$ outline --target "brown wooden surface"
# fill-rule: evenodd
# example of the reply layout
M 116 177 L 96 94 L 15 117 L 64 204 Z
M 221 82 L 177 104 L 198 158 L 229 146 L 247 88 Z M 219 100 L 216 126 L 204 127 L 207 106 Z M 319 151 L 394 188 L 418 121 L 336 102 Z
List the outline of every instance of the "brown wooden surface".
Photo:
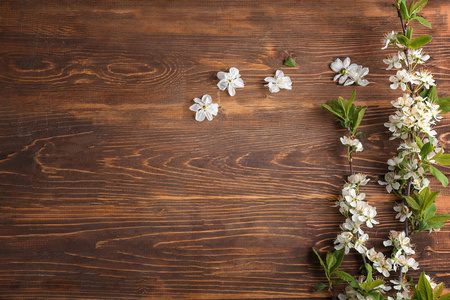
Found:
M 388 1 L 372 0 L 260 1 L 17 1 L 0 2 L 0 299 L 326 299 L 326 293 L 312 293 L 313 285 L 325 279 L 311 248 L 329 251 L 343 218 L 330 203 L 339 192 L 348 168 L 338 137 L 345 134 L 319 105 L 338 96 L 349 97 L 353 88 L 335 85 L 329 65 L 335 58 L 351 57 L 354 62 L 370 67 L 369 87 L 357 87 L 357 103 L 370 107 L 361 126 L 368 139 L 364 141 L 365 151 L 356 157 L 356 169 L 370 174 L 372 181 L 364 190 L 378 211 L 381 224 L 370 231 L 372 244 L 380 248 L 390 229 L 401 229 L 391 208 L 393 200 L 376 182 L 386 171 L 386 160 L 395 152 L 396 142 L 390 143 L 384 124 L 393 110 L 389 103 L 401 93 L 389 89 L 388 77 L 394 73 L 385 69 L 380 41 L 385 31 L 399 30 L 400 22 Z M 434 25 L 431 31 L 417 25 L 414 33 L 430 33 L 435 38 L 425 49 L 432 56 L 429 65 L 439 83 L 441 95 L 450 97 L 450 3 L 446 0 L 432 0 L 423 14 Z M 450 230 L 448 225 L 438 234 L 414 236 L 421 269 L 450 286 Z M 219 115 L 211 122 L 196 122 L 189 106 L 200 96 L 209 93 L 220 106 Z M 247 86 L 232 97 L 217 88 L 216 72 L 238 67 Z M 271 95 L 263 84 L 264 77 L 270 76 L 279 68 L 292 78 L 294 90 Z M 450 151 L 449 116 L 437 125 L 440 142 Z M 446 189 L 438 199 L 439 213 L 450 213 L 450 192 Z M 295 54 L 299 66 L 290 69 L 281 65 L 286 51 Z M 361 263 L 355 254 L 346 257 L 349 272 Z M 450 169 L 441 168 L 450 176 Z

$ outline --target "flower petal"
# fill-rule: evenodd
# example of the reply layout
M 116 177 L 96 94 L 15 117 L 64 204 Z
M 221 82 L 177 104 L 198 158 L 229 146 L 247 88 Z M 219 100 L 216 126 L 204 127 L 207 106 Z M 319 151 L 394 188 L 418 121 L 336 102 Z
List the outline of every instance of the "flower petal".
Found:
M 267 82 L 274 82 L 277 80 L 273 77 L 266 77 L 264 80 Z
M 341 78 L 342 74 L 339 73 L 336 75 L 335 76 L 333 79 L 333 81 L 335 81 L 339 79 L 340 76 Z
M 191 105 L 189 109 L 192 111 L 198 111 L 202 106 L 196 103 L 196 104 Z
M 347 86 L 353 84 L 355 81 L 351 79 L 348 79 L 344 84 L 344 86 Z
M 237 68 L 233 67 L 232 66 L 229 70 L 229 72 L 232 78 L 236 78 L 240 77 L 239 72 L 239 70 Z
M 198 120 L 196 121 L 202 122 L 205 118 L 205 111 L 201 110 L 197 111 L 195 118 L 195 120 Z
M 346 68 L 350 66 L 351 61 L 349 57 L 347 57 L 343 62 L 343 67 Z
M 341 60 L 338 58 L 332 63 L 331 63 L 330 67 L 334 72 L 338 72 L 343 68 L 343 64 Z
M 230 84 L 229 86 L 228 84 L 228 91 L 230 96 L 234 96 L 236 92 L 235 91 L 234 87 Z
M 203 95 L 202 99 L 203 103 L 205 103 L 207 105 L 211 103 L 212 103 L 212 99 L 210 95 L 208 94 L 204 94 L 206 95 Z
M 206 110 L 209 111 L 212 115 L 216 116 L 218 112 L 218 105 L 217 103 L 213 103 L 209 106 L 208 106 Z
M 282 77 L 284 76 L 284 75 L 283 71 L 279 70 L 277 70 L 275 74 L 275 78 L 279 79 L 277 78 Z
M 358 84 L 361 86 L 367 86 L 369 83 L 369 81 L 365 79 L 362 79 L 358 81 Z
M 209 120 L 207 121 L 211 121 L 213 118 L 212 114 L 207 110 L 205 110 L 205 114 L 207 119 Z
M 233 80 L 231 84 L 232 85 L 234 86 L 232 87 L 238 88 L 242 88 L 244 87 L 244 83 L 242 79 L 240 78 L 236 78 L 238 79 Z
M 222 91 L 226 89 L 228 85 L 227 81 L 224 79 L 222 79 L 222 81 L 221 79 L 217 85 L 218 86 L 221 91 L 222 89 Z
M 218 71 L 217 76 L 220 80 L 225 79 L 225 72 L 219 72 Z
M 194 98 L 193 100 L 194 102 L 199 104 L 203 104 L 203 102 L 198 98 Z
M 279 89 L 278 85 L 275 84 L 269 83 L 269 91 L 272 93 L 276 93 L 280 91 L 280 87 Z
M 339 79 L 339 84 L 344 84 L 348 77 L 348 76 L 349 75 L 346 74 L 342 75 Z

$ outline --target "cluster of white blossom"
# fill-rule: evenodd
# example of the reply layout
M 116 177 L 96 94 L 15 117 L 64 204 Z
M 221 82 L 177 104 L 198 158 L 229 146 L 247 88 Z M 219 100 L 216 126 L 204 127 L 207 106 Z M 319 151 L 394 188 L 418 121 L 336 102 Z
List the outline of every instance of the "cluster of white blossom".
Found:
M 334 72 L 338 73 L 333 80 L 336 81 L 338 80 L 338 83 L 346 86 L 354 84 L 362 86 L 367 86 L 370 82 L 362 77 L 366 76 L 369 72 L 369 68 L 359 65 L 352 63 L 348 56 L 344 61 L 338 58 L 332 63 L 331 63 L 330 67 Z
M 369 296 L 365 296 L 360 293 L 360 292 L 356 290 L 351 286 L 347 286 L 345 289 L 345 294 L 339 294 L 338 297 L 339 300 L 373 300 L 373 298 Z M 384 284 L 383 284 L 374 288 L 375 291 L 378 291 L 384 294 L 386 292 L 392 289 L 388 286 Z M 366 277 L 362 275 L 358 278 L 358 283 L 361 284 L 365 283 Z M 375 278 L 375 280 L 383 280 L 380 278 Z
M 419 192 L 431 184 L 425 175 L 422 160 L 432 161 L 433 157 L 441 151 L 436 138 L 436 131 L 432 128 L 441 117 L 439 107 L 432 99 L 420 96 L 419 92 L 424 88 L 429 89 L 435 85 L 435 81 L 430 73 L 426 69 L 416 70 L 418 65 L 422 65 L 430 59 L 430 55 L 424 53 L 422 49 L 409 49 L 398 41 L 397 33 L 393 31 L 386 34 L 383 40 L 384 50 L 391 44 L 398 52 L 384 59 L 384 63 L 388 65 L 386 70 L 397 69 L 396 75 L 389 77 L 391 90 L 399 88 L 406 93 L 390 103 L 397 109 L 395 114 L 389 116 L 389 122 L 384 124 L 392 134 L 391 140 L 398 138 L 402 140 L 398 148 L 400 152 L 394 157 L 387 161 L 389 172 L 385 174 L 384 181 L 379 181 L 380 185 L 385 185 L 388 193 L 393 192 L 402 197 L 408 183 L 410 184 L 409 192 Z M 410 299 L 413 291 L 404 274 L 410 269 L 417 270 L 419 266 L 415 259 L 407 256 L 415 253 L 411 246 L 411 241 L 405 232 L 390 231 L 389 240 L 384 241 L 384 245 L 394 247 L 391 257 L 386 260 L 386 264 L 391 266 L 384 275 L 389 275 L 390 271 L 400 271 L 403 276 L 398 280 L 390 280 L 397 293 L 392 297 L 388 297 L 388 300 L 395 300 Z M 397 203 L 394 208 L 397 213 L 396 218 L 403 222 L 407 221 L 412 216 L 412 212 L 406 203 Z M 432 144 L 432 151 L 425 157 L 420 156 L 422 144 L 428 143 Z

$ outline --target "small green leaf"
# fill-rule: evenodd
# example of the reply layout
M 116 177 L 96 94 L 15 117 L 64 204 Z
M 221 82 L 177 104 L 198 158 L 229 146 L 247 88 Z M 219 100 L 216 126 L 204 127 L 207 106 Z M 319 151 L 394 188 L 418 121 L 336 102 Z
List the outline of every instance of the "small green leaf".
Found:
M 321 283 L 319 283 L 315 285 L 314 290 L 315 291 L 323 290 L 323 289 L 328 287 L 328 285 Z
M 347 107 L 347 116 L 349 116 L 349 112 L 356 95 L 356 90 L 353 90 L 352 94 L 348 102 Z
M 420 210 L 420 206 L 419 205 L 414 198 L 413 198 L 409 196 L 406 196 L 404 197 L 408 204 L 411 208 L 416 210 Z
M 420 149 L 421 148 L 422 148 L 424 144 L 423 143 L 421 139 L 419 138 L 421 137 L 415 136 L 415 138 L 416 142 Z
M 419 95 L 423 98 L 425 98 L 427 95 L 429 91 L 429 89 L 423 88 L 423 89 L 420 93 Z
M 343 114 L 342 116 L 339 112 L 337 112 L 331 107 L 325 104 L 322 104 L 322 107 L 328 110 L 334 114 L 341 118 L 343 118 Z
M 410 14 L 416 14 L 420 12 L 426 5 L 428 1 L 429 0 L 421 0 L 413 4 L 411 11 L 410 9 Z
M 407 33 L 406 37 L 410 40 L 412 39 L 413 27 L 410 26 L 409 28 L 408 26 Z
M 444 285 L 445 284 L 441 283 L 440 284 L 436 286 L 433 290 L 433 295 L 436 300 L 442 293 L 444 289 Z
M 433 157 L 437 164 L 445 166 L 449 166 L 450 164 L 450 154 L 439 154 Z
M 439 215 L 432 217 L 428 219 L 427 220 L 427 221 L 435 223 L 441 223 L 446 221 L 450 218 L 450 214 L 445 214 L 443 215 Z
M 430 284 L 426 278 L 425 276 L 425 272 L 422 272 L 417 286 L 420 294 L 423 299 L 428 300 L 430 299 L 433 300 L 433 292 Z
M 352 130 L 352 135 L 355 135 L 356 131 L 359 126 L 361 122 L 365 112 L 367 108 L 359 108 L 356 114 L 356 119 L 353 123 Z
M 432 204 L 425 212 L 423 216 L 425 221 L 426 220 L 427 220 L 435 216 L 435 214 L 437 210 L 437 208 L 435 204 Z
M 350 284 L 353 288 L 359 288 L 359 284 L 357 280 L 355 279 L 349 274 L 343 271 L 335 271 L 336 276 Z
M 314 252 L 318 258 L 320 262 L 320 263 L 324 269 L 327 274 L 328 274 L 328 270 L 327 267 L 318 253 L 315 248 L 312 248 Z
M 430 230 L 430 226 L 428 225 L 426 221 L 422 220 L 419 223 L 419 232 L 427 230 Z
M 409 21 L 410 14 L 409 13 L 406 5 L 404 1 L 403 0 L 400 4 L 400 11 L 402 16 L 405 21 Z
M 440 181 L 443 187 L 447 187 L 448 183 L 448 178 L 436 168 L 430 165 L 429 168 L 431 174 L 439 181 Z
M 438 99 L 438 95 L 436 86 L 432 86 L 428 92 L 427 95 L 428 100 L 435 101 L 439 100 Z
M 435 191 L 431 193 L 424 199 L 421 209 L 424 211 L 428 210 L 428 208 L 435 202 L 436 196 L 441 192 L 439 191 Z
M 386 283 L 386 281 L 380 280 L 376 280 L 372 282 L 371 283 L 369 286 L 369 291 L 370 291 L 377 287 Z
M 450 300 L 450 293 L 446 294 L 440 297 L 439 300 Z
M 405 46 L 408 46 L 410 42 L 410 41 L 407 37 L 402 34 L 398 33 L 400 34 L 397 34 L 397 40 L 402 44 Z
M 345 250 L 343 249 L 339 249 L 341 250 L 336 250 L 333 252 L 332 252 L 335 258 L 336 258 L 336 262 L 329 270 L 330 275 L 333 275 L 335 270 L 340 266 L 344 258 Z
M 428 154 L 432 152 L 433 148 L 433 146 L 431 142 L 428 142 L 421 147 L 420 155 L 423 161 L 427 156 Z
M 284 65 L 291 67 L 295 67 L 296 65 L 296 61 L 291 57 L 287 57 L 284 62 Z
M 408 46 L 412 49 L 416 49 L 415 50 L 425 45 L 431 41 L 432 39 L 433 38 L 429 35 L 423 35 L 425 36 L 420 36 L 410 42 Z
M 441 97 L 443 98 L 438 98 L 435 102 L 440 106 L 441 114 L 445 114 L 449 112 L 450 112 L 450 97 Z
M 328 271 L 329 270 L 334 266 L 336 262 L 336 258 L 332 252 L 328 252 L 326 256 L 326 262 Z
M 427 21 L 427 20 L 420 16 L 416 16 L 415 15 L 414 20 L 427 27 L 431 29 L 432 27 L 431 23 Z

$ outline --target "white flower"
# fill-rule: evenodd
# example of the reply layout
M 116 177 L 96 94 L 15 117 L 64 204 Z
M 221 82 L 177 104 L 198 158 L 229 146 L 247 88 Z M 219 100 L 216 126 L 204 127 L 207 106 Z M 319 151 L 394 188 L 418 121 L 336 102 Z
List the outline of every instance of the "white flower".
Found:
M 353 234 L 349 232 L 341 232 L 343 233 L 339 234 L 334 242 L 334 244 L 338 244 L 335 247 L 336 250 L 339 250 L 343 248 L 345 249 L 345 254 L 348 254 L 350 250 L 354 246 L 352 242 L 353 236 Z
M 381 49 L 383 50 L 387 48 L 390 44 L 396 44 L 397 40 L 397 33 L 393 31 L 386 34 L 385 35 L 382 41 L 382 42 L 385 46 L 382 48 Z
M 423 64 L 431 57 L 427 54 L 423 54 L 422 51 L 424 49 L 420 49 L 414 50 L 410 49 L 409 54 L 411 63 L 419 64 Z
M 398 190 L 400 187 L 400 183 L 396 180 L 402 178 L 398 175 L 397 175 L 393 172 L 389 172 L 385 174 L 385 182 L 381 181 L 379 181 L 377 182 L 381 185 L 386 185 L 386 189 L 388 193 L 391 193 L 393 189 Z
M 346 86 L 350 85 L 354 83 L 361 86 L 367 86 L 369 83 L 369 81 L 361 78 L 363 77 L 369 73 L 369 68 L 361 66 L 362 65 L 358 65 L 355 67 L 350 67 L 348 71 L 348 74 L 350 78 L 345 81 L 344 86 Z
M 370 179 L 366 177 L 368 176 L 362 173 L 358 173 L 349 176 L 348 179 L 351 184 L 358 184 L 362 186 L 366 185 L 369 181 Z
M 242 88 L 244 87 L 244 83 L 242 79 L 240 77 L 239 71 L 236 67 L 232 67 L 229 69 L 229 73 L 221 72 L 217 72 L 217 76 L 220 80 L 218 84 L 217 85 L 222 91 L 228 88 L 228 91 L 230 96 L 234 96 L 236 92 L 235 93 L 235 88 Z
M 264 85 L 269 87 L 269 91 L 272 93 L 276 93 L 280 91 L 280 89 L 287 89 L 291 90 L 292 88 L 292 82 L 289 76 L 284 76 L 284 74 L 281 70 L 277 70 L 275 74 L 275 77 L 266 77 L 265 80 L 268 84 Z
M 397 71 L 397 72 L 396 76 L 390 76 L 389 80 L 393 83 L 390 85 L 391 89 L 396 89 L 400 86 L 403 91 L 406 91 L 407 87 L 407 83 L 412 82 L 411 76 L 407 71 L 407 70 L 402 69 L 404 70 Z
M 426 87 L 424 88 L 430 89 L 430 86 L 435 86 L 435 80 L 433 79 L 433 75 L 431 74 L 426 70 L 419 71 L 416 72 L 416 73 L 418 80 Z
M 218 104 L 216 103 L 212 103 L 212 99 L 211 96 L 206 94 L 207 95 L 203 95 L 202 99 L 196 98 L 192 100 L 196 103 L 189 107 L 189 109 L 196 112 L 195 120 L 202 122 L 206 117 L 210 122 L 213 118 L 213 116 L 216 116 L 218 112 Z
M 338 58 L 332 63 L 331 63 L 330 67 L 333 71 L 338 73 L 334 78 L 333 80 L 335 81 L 339 79 L 339 84 L 344 84 L 348 77 L 348 70 L 351 65 L 352 67 L 357 66 L 354 64 L 350 65 L 351 61 L 349 57 L 348 57 L 343 61 Z
M 407 206 L 402 203 L 400 203 L 395 206 L 394 207 L 394 211 L 398 212 L 398 213 L 395 218 L 398 219 L 400 219 L 400 222 L 405 222 L 406 218 L 408 218 L 412 215 L 412 211 L 410 211 L 408 206 Z
M 341 137 L 340 140 L 343 145 L 345 145 L 353 147 L 356 151 L 356 152 L 360 152 L 363 151 L 363 146 L 361 142 L 358 139 L 350 137 L 344 136 L 345 137 Z
M 387 69 L 385 70 L 389 70 L 393 68 L 393 67 L 397 69 L 401 69 L 402 67 L 402 61 L 398 54 L 396 54 L 383 60 L 384 63 L 388 65 Z

